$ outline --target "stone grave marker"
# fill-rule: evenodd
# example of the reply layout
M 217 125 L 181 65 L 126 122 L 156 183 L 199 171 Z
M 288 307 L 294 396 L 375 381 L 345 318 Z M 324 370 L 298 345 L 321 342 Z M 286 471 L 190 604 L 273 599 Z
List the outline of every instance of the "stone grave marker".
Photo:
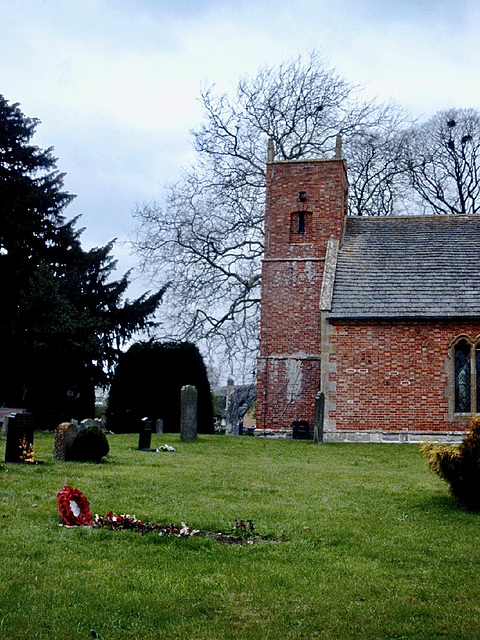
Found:
M 150 450 L 151 443 L 152 427 L 151 421 L 147 418 L 142 418 L 141 429 L 139 433 L 138 450 Z
M 315 397 L 315 412 L 314 435 L 314 443 L 323 443 L 324 431 L 324 422 L 325 402 L 325 398 L 324 393 L 319 391 Z
M 70 422 L 66 422 L 59 424 L 55 432 L 53 456 L 52 455 L 53 460 L 65 461 L 67 459 L 67 455 L 72 445 L 74 439 L 80 429 L 80 425 Z
M 32 415 L 28 413 L 13 413 L 8 416 L 7 437 L 5 452 L 5 462 L 12 462 L 16 463 L 25 461 L 24 454 L 33 445 L 34 435 L 34 420 Z
M 196 439 L 197 435 L 197 396 L 198 396 L 196 387 L 189 385 L 187 385 L 181 388 L 181 418 L 180 427 L 181 441 L 190 441 Z

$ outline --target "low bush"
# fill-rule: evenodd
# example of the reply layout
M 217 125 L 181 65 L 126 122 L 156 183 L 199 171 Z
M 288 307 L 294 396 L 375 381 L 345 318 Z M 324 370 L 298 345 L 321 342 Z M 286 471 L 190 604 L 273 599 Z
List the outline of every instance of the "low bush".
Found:
M 467 508 L 476 511 L 480 510 L 480 418 L 472 418 L 470 422 L 470 431 L 465 437 L 460 445 L 446 445 L 442 443 L 425 443 L 420 447 L 427 458 L 430 468 L 449 483 L 452 495 Z

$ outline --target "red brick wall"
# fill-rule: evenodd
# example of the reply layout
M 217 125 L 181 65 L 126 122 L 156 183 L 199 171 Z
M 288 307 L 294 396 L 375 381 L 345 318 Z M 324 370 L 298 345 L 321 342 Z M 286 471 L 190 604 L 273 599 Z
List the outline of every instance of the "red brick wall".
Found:
M 338 430 L 431 431 L 449 431 L 461 429 L 467 424 L 468 417 L 453 416 L 453 363 L 449 359 L 451 343 L 460 335 L 467 335 L 474 339 L 480 334 L 480 322 L 456 321 L 331 321 L 329 368 L 337 371 L 329 373 L 328 388 L 328 422 Z
M 256 425 L 257 429 L 288 430 L 293 422 L 307 420 L 312 428 L 314 423 L 314 409 L 315 395 L 319 388 L 320 374 L 320 361 L 311 358 L 301 359 L 288 358 L 278 359 L 266 359 L 260 358 L 258 367 L 257 380 L 257 396 Z
M 265 229 L 266 248 L 262 271 L 262 286 L 260 352 L 257 382 L 257 428 L 288 429 L 295 420 L 308 420 L 312 426 L 314 419 L 314 399 L 320 385 L 320 316 L 319 303 L 327 241 L 332 237 L 340 239 L 343 233 L 347 186 L 344 162 L 339 160 L 272 163 L 267 166 L 267 183 Z M 305 234 L 296 234 L 295 216 L 298 211 L 307 211 Z M 298 201 L 299 192 L 305 193 L 306 199 Z

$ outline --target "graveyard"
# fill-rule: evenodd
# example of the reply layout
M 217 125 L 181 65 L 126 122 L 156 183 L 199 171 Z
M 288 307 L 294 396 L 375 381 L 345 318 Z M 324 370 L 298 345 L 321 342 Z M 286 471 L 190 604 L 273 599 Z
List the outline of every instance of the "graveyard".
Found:
M 430 472 L 417 445 L 318 443 L 307 441 L 201 434 L 189 441 L 178 434 L 150 433 L 149 447 L 139 448 L 139 433 L 108 435 L 109 452 L 98 462 L 53 459 L 55 433 L 35 431 L 33 445 L 35 464 L 5 462 L 6 437 L 0 437 L 0 549 L 2 568 L 0 586 L 0 638 L 137 639 L 191 638 L 195 640 L 348 638 L 469 639 L 477 637 L 480 620 L 478 568 L 480 559 L 479 515 L 459 507 L 440 478 Z M 154 527 L 151 531 L 63 526 L 56 495 L 66 483 L 83 493 L 94 515 L 126 514 Z M 214 537 L 178 534 L 182 528 L 236 536 L 237 544 L 227 544 Z M 171 535 L 159 532 L 159 525 L 173 526 Z

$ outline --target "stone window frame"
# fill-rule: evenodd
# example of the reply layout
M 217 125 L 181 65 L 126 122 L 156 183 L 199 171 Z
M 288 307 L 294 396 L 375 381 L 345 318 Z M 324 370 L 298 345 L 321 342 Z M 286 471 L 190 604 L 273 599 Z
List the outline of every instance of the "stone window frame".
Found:
M 450 399 L 450 414 L 456 418 L 469 417 L 480 414 L 477 410 L 477 395 L 479 390 L 480 364 L 480 358 L 477 366 L 477 350 L 480 350 L 480 335 L 473 339 L 464 333 L 455 337 L 455 339 L 451 342 L 449 350 L 450 393 L 448 394 Z M 455 401 L 456 393 L 455 358 L 456 347 L 462 342 L 466 342 L 470 348 L 470 411 L 466 412 L 460 412 L 456 411 Z

